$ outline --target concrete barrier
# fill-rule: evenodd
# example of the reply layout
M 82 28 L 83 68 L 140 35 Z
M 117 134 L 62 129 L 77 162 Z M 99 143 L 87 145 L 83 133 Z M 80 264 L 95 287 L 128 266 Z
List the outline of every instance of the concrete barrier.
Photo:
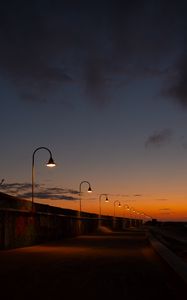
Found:
M 32 211 L 31 202 L 4 194 L 0 192 L 0 249 L 7 249 L 28 246 L 37 244 L 53 240 L 58 240 L 67 237 L 96 233 L 99 225 L 98 215 L 93 213 L 82 212 L 81 218 L 78 218 L 78 212 L 74 210 L 60 208 L 52 206 L 35 203 Z M 132 223 L 127 219 L 116 217 L 115 224 L 115 228 L 113 228 L 113 216 L 101 216 L 101 225 L 113 230 L 124 230 L 126 225 Z M 133 223 L 139 224 L 135 219 Z

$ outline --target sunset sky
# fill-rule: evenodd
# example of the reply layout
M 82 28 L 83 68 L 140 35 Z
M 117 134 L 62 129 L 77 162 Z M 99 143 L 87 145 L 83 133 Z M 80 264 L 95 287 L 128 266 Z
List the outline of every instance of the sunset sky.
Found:
M 0 122 L 1 134 L 1 165 L 0 180 L 5 179 L 0 188 L 4 192 L 31 200 L 31 177 L 32 155 L 35 149 L 42 146 L 50 149 L 57 166 L 52 169 L 44 167 L 50 156 L 44 149 L 35 154 L 35 193 L 36 201 L 67 208 L 79 209 L 79 183 L 84 180 L 91 183 L 93 194 L 86 194 L 87 186 L 82 184 L 82 210 L 99 213 L 99 194 L 108 193 L 109 203 L 102 202 L 102 214 L 113 214 L 113 203 L 117 200 L 160 220 L 180 220 L 187 221 L 187 50 L 187 1 L 178 0 L 80 1 L 19 0 L 3 1 L 0 5 L 0 84 L 1 114 Z M 115 213 L 121 216 L 128 213 L 123 208 Z

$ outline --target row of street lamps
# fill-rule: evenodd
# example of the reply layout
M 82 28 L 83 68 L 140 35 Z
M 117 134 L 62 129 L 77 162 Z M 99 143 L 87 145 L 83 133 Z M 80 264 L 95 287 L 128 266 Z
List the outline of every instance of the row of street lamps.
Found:
M 56 165 L 54 161 L 52 156 L 52 152 L 46 147 L 39 147 L 35 149 L 32 156 L 32 213 L 34 209 L 34 190 L 35 172 L 35 155 L 37 151 L 42 150 L 46 150 L 49 154 L 49 159 L 46 165 L 48 167 L 55 167 Z M 87 181 L 82 181 L 79 186 L 79 210 L 79 217 L 81 217 L 82 209 L 81 196 L 82 190 L 82 186 L 83 184 L 87 184 L 88 185 L 88 189 L 87 192 L 91 194 L 92 190 L 90 183 Z M 107 194 L 100 194 L 99 197 L 99 227 L 101 224 L 101 202 L 103 195 L 105 198 L 105 202 L 109 202 L 109 199 Z M 129 205 L 124 205 L 124 208 L 130 211 L 131 214 L 131 212 L 139 214 L 145 217 L 149 217 L 146 214 L 135 211 L 134 208 L 127 206 Z M 120 201 L 117 200 L 113 202 L 114 208 L 113 215 L 115 220 L 115 216 L 116 210 L 115 212 L 116 206 L 117 203 L 119 208 L 120 207 L 122 206 L 120 202 Z

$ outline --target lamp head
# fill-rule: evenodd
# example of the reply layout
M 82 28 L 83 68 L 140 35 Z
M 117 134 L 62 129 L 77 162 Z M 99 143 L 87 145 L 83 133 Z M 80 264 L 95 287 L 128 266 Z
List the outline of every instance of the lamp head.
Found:
M 118 207 L 121 207 L 121 203 L 119 201 Z
M 56 165 L 52 157 L 51 156 L 47 164 L 47 167 L 55 167 Z
M 108 196 L 107 198 L 106 196 L 105 202 L 109 202 Z
M 87 192 L 89 193 L 92 193 L 92 190 L 90 186 L 89 187 Z

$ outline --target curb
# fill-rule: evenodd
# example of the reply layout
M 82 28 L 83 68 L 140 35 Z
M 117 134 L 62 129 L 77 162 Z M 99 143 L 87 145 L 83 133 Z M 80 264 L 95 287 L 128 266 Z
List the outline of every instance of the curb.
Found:
M 175 254 L 168 248 L 160 242 L 154 237 L 150 234 L 149 233 L 148 238 L 152 246 L 155 250 L 170 266 L 187 284 L 187 263 L 186 263 L 180 258 Z

